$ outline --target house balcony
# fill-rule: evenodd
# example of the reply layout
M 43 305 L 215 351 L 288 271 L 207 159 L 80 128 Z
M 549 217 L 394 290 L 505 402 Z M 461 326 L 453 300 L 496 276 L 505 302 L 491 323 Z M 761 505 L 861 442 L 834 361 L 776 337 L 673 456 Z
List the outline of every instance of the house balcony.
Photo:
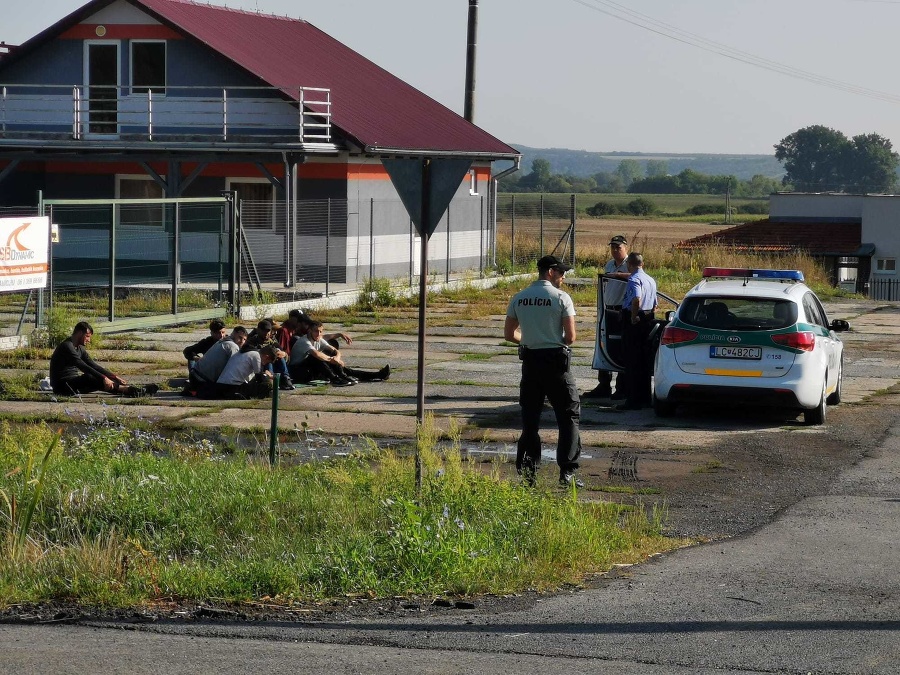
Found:
M 215 88 L 209 87 L 166 87 L 134 91 L 129 87 L 111 86 L 0 84 L 0 150 L 22 149 L 97 150 L 248 150 L 253 149 L 332 153 L 338 150 L 332 138 L 331 117 L 331 93 L 329 89 L 302 87 L 286 88 L 264 87 Z

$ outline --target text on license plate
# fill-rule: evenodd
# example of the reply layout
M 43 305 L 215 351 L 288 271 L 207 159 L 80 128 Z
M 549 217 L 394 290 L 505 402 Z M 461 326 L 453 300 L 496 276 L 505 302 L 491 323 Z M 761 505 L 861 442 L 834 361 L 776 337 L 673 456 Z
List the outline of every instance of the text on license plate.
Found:
M 761 359 L 761 347 L 732 346 L 710 345 L 710 358 L 748 359 L 757 360 Z

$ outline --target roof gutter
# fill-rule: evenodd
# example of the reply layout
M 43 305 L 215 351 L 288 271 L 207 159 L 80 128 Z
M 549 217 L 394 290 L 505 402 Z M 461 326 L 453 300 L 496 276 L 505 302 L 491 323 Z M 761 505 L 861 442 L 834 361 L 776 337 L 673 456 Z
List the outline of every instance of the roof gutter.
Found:
M 365 146 L 364 153 L 369 154 L 401 157 L 460 158 L 466 158 L 475 161 L 487 161 L 510 160 L 516 162 L 517 168 L 521 161 L 522 155 L 517 153 L 494 153 L 463 151 L 416 149 L 385 148 L 377 146 Z

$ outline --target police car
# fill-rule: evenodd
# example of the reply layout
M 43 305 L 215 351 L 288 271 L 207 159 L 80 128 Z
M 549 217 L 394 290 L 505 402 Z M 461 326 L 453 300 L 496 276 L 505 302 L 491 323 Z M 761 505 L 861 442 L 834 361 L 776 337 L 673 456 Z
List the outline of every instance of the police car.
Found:
M 785 270 L 705 268 L 701 282 L 687 293 L 670 323 L 663 329 L 654 367 L 654 407 L 658 416 L 669 416 L 681 402 L 727 401 L 737 405 L 768 405 L 802 411 L 806 424 L 824 424 L 827 406 L 840 403 L 843 362 L 843 344 L 834 333 L 849 330 L 849 324 L 842 320 L 829 321 L 820 301 L 805 284 L 802 271 Z

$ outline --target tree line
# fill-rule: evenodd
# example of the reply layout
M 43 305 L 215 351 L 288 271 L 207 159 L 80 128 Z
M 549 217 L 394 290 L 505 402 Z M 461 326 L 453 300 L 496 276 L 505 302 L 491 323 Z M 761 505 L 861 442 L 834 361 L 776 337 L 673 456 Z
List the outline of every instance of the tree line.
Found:
M 647 160 L 644 166 L 635 159 L 623 159 L 613 172 L 599 172 L 587 177 L 552 173 L 549 161 L 540 158 L 533 160 L 530 172 L 512 174 L 499 180 L 499 191 L 513 193 L 602 193 L 667 194 L 724 194 L 729 191 L 735 197 L 765 197 L 782 187 L 778 179 L 757 175 L 748 180 L 741 180 L 732 175 L 707 175 L 688 168 L 675 175 L 668 174 L 668 163 L 664 160 Z
M 765 197 L 779 190 L 810 192 L 891 193 L 897 188 L 899 157 L 894 151 L 890 140 L 876 133 L 860 134 L 849 138 L 841 132 L 821 125 L 813 125 L 799 130 L 787 136 L 774 146 L 776 159 L 785 167 L 785 175 L 781 180 L 758 174 L 747 180 L 741 180 L 732 175 L 707 175 L 688 168 L 674 175 L 669 174 L 667 160 L 648 159 L 644 165 L 633 159 L 623 159 L 614 171 L 602 171 L 586 177 L 551 172 L 550 162 L 540 158 L 533 160 L 530 173 L 512 173 L 499 181 L 499 190 L 512 193 L 597 193 L 672 194 L 729 194 L 739 198 Z

